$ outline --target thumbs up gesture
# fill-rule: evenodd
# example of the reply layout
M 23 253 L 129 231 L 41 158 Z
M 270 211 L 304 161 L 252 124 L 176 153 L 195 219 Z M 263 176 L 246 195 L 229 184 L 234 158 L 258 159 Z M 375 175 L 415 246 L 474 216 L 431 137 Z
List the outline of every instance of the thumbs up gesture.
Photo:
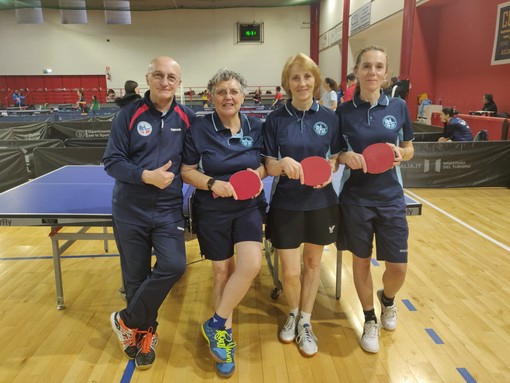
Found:
M 164 189 L 170 185 L 175 178 L 175 174 L 169 171 L 171 167 L 173 161 L 168 161 L 167 163 L 160 167 L 156 169 L 152 170 L 144 170 L 142 174 L 142 180 L 144 183 L 153 185 L 161 189 Z

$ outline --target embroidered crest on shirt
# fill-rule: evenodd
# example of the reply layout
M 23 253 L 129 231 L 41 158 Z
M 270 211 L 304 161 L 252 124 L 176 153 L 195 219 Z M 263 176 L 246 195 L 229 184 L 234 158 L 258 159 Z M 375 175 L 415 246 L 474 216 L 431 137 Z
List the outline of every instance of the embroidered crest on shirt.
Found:
M 150 123 L 143 121 L 142 121 L 138 123 L 137 128 L 138 133 L 142 136 L 146 136 L 150 135 L 152 131 L 152 127 Z
M 384 127 L 388 129 L 395 129 L 397 126 L 397 120 L 394 116 L 390 115 L 384 117 L 382 122 Z
M 253 146 L 253 141 L 252 137 L 248 136 L 245 136 L 240 139 L 240 143 L 244 146 L 248 148 L 249 148 Z
M 316 123 L 315 123 L 313 128 L 316 134 L 320 136 L 324 136 L 328 131 L 328 126 L 323 122 L 318 122 Z

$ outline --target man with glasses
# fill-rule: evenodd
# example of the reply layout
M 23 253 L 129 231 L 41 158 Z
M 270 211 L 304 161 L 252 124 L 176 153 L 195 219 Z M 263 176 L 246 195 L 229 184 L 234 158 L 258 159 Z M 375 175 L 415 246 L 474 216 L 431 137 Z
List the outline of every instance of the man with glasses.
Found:
M 111 314 L 111 324 L 121 343 L 124 353 L 131 359 L 135 359 L 135 366 L 140 369 L 150 368 L 155 359 L 155 349 L 158 342 L 157 329 L 157 318 L 158 310 L 172 287 L 185 272 L 184 221 L 182 211 L 182 180 L 180 174 L 181 156 L 185 134 L 195 116 L 192 110 L 175 101 L 175 94 L 181 83 L 181 72 L 179 64 L 171 57 L 158 57 L 151 60 L 146 78 L 149 89 L 142 98 L 131 103 L 120 111 L 113 122 L 109 140 L 103 160 L 106 172 L 116 180 L 113 191 L 112 208 L 114 234 L 119 252 L 127 305 L 125 309 Z M 153 252 L 156 257 L 156 262 L 151 270 L 151 259 Z

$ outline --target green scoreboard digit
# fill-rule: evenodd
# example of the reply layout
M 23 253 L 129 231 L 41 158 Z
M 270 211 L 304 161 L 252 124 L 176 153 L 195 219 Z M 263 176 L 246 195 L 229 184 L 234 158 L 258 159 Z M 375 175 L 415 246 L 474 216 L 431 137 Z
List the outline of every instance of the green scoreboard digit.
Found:
M 263 23 L 249 23 L 251 24 L 243 23 L 237 23 L 237 42 L 240 43 L 246 42 L 263 43 Z

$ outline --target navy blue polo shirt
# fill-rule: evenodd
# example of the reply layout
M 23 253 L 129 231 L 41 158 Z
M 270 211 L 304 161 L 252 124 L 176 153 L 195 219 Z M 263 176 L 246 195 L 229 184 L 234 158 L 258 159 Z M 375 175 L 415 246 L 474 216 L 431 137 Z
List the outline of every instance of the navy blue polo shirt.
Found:
M 339 106 L 336 111 L 340 119 L 340 129 L 342 144 L 345 150 L 361 153 L 368 146 L 375 143 L 394 143 L 397 147 L 403 141 L 413 141 L 413 132 L 409 113 L 405 101 L 399 98 L 392 98 L 382 93 L 376 105 L 372 105 L 368 102 L 362 101 L 357 92 L 352 100 Z M 404 202 L 401 176 L 399 166 L 380 174 L 373 174 L 365 173 L 361 170 L 346 169 L 343 175 L 341 184 L 340 197 L 340 202 L 366 206 L 387 206 Z
M 187 165 L 199 165 L 199 170 L 205 174 L 218 180 L 227 181 L 236 172 L 250 168 L 256 170 L 261 164 L 261 150 L 263 146 L 262 129 L 262 123 L 259 118 L 244 115 L 240 113 L 241 129 L 237 134 L 232 135 L 230 130 L 224 127 L 218 115 L 215 113 L 200 117 L 194 119 L 186 135 L 185 140 L 183 158 L 183 163 Z M 237 201 L 232 198 L 213 198 L 211 191 L 197 189 L 194 201 L 195 207 L 210 210 L 236 209 L 265 204 L 265 200 L 263 191 L 256 199 Z
M 447 124 L 444 134 L 444 137 L 451 139 L 453 141 L 473 141 L 473 136 L 470 128 L 464 120 L 458 117 L 452 117 Z
M 304 112 L 296 111 L 291 104 L 292 100 L 288 100 L 283 107 L 269 114 L 264 124 L 264 143 L 263 156 L 279 159 L 286 157 L 290 157 L 299 162 L 308 156 L 319 156 L 327 159 L 340 151 L 340 146 L 338 124 L 338 118 L 333 111 L 320 105 L 315 99 L 310 109 Z M 300 184 L 300 181 L 281 176 L 271 201 L 271 206 L 283 209 L 299 211 L 306 211 L 319 209 L 338 204 L 338 198 L 331 184 L 319 189 Z

